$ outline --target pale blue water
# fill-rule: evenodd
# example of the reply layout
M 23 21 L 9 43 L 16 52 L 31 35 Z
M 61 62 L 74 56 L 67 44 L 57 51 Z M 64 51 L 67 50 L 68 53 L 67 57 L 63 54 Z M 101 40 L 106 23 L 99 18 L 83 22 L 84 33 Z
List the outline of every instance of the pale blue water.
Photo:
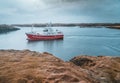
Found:
M 120 30 L 116 29 L 100 28 L 88 28 L 70 27 L 53 27 L 53 29 L 58 29 L 62 31 L 63 31 L 64 35 L 65 35 L 63 40 L 54 40 L 42 41 L 28 42 L 26 39 L 25 31 L 26 32 L 32 31 L 31 30 L 31 29 L 27 27 L 23 27 L 25 28 L 21 28 L 21 30 L 16 31 L 4 34 L 0 34 L 0 49 L 15 49 L 19 50 L 28 49 L 35 51 L 44 52 L 48 52 L 54 54 L 55 56 L 60 58 L 66 61 L 74 57 L 74 56 L 83 55 L 91 55 L 95 56 L 100 55 L 119 56 L 120 56 Z M 40 31 L 43 29 L 41 28 L 34 28 L 35 31 Z

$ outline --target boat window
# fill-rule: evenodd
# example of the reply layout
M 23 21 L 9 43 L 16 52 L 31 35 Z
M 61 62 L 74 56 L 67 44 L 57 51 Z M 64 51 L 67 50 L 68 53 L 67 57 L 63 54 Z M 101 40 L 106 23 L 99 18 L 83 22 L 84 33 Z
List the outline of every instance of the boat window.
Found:
M 46 29 L 42 31 L 47 32 L 49 31 Z

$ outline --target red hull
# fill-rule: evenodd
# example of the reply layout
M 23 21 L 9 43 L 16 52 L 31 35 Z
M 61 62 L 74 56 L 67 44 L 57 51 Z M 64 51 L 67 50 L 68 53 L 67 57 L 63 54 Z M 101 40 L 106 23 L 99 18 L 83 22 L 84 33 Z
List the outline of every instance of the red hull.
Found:
M 27 34 L 26 32 L 26 34 L 28 38 L 28 40 L 50 40 L 59 39 L 63 39 L 63 36 L 65 35 L 39 35 Z

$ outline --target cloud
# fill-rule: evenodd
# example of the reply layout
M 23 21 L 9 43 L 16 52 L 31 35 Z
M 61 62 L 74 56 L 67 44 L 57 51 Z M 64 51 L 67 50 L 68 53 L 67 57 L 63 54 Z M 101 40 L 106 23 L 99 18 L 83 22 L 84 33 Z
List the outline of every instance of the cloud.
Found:
M 27 23 L 38 22 L 36 23 L 43 22 L 51 22 L 49 21 L 56 22 L 120 22 L 120 10 L 119 12 L 120 6 L 120 0 L 10 0 L 1 0 L 0 3 L 0 19 L 1 19 L 0 23 Z

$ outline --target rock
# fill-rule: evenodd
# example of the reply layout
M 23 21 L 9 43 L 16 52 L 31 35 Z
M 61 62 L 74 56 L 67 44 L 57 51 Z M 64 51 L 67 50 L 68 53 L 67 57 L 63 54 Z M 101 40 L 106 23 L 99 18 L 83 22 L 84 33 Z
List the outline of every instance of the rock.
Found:
M 28 50 L 20 50 L 22 51 L 16 50 L 0 50 L 0 83 L 120 83 L 120 57 L 99 56 L 79 56 L 75 57 L 68 62 L 65 62 L 62 60 L 49 53 L 46 52 L 42 53 L 37 52 Z
M 8 25 L 2 24 L 4 25 L 0 25 L 0 33 L 4 33 L 12 31 L 20 30 L 20 29 L 10 25 Z
M 96 83 L 94 79 L 90 77 L 89 76 L 88 71 L 84 70 L 85 69 L 80 68 L 72 63 L 70 62 L 65 62 L 62 60 L 56 57 L 51 54 L 46 52 L 42 53 L 34 52 L 36 51 L 22 50 L 23 51 L 15 50 L 0 50 L 0 83 L 80 83 L 78 82 L 85 83 Z
M 95 57 L 89 56 L 80 56 L 76 57 L 70 60 L 71 62 L 78 66 L 82 67 L 82 68 L 87 70 L 89 71 L 89 75 L 93 78 L 99 83 L 120 83 L 120 57 L 116 57 L 102 56 Z
M 78 66 L 86 66 L 84 65 L 94 66 L 95 64 L 93 60 L 86 58 L 74 58 L 70 60 L 72 62 Z

